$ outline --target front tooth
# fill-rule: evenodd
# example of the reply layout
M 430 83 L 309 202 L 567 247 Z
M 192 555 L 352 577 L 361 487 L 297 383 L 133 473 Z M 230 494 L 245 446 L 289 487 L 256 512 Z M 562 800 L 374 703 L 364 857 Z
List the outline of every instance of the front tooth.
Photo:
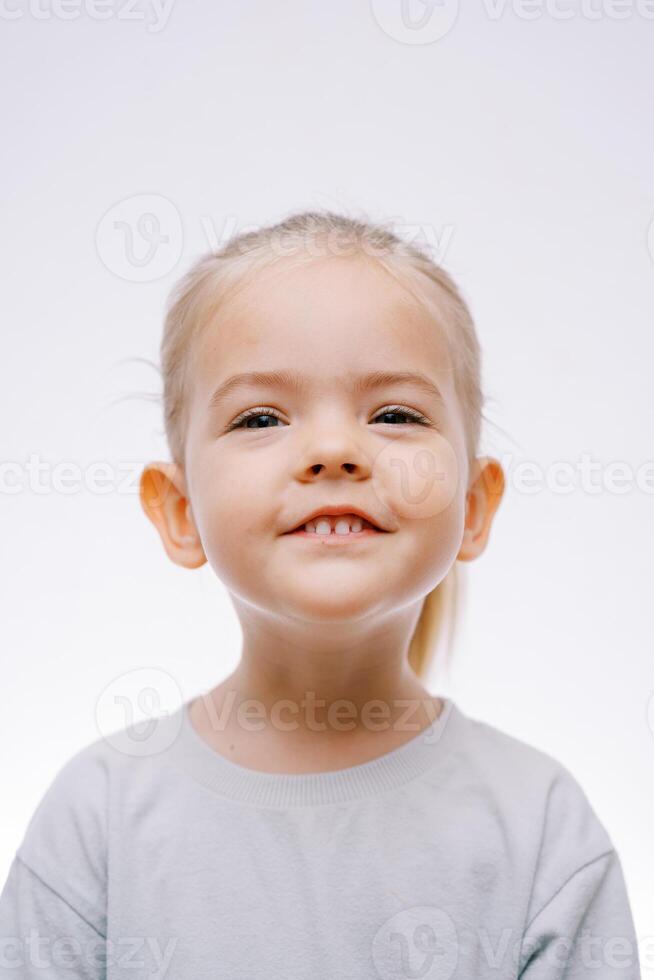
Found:
M 336 519 L 334 526 L 334 532 L 338 534 L 346 534 L 351 532 L 360 532 L 363 527 L 362 519 L 356 517 L 350 518 L 342 518 Z M 305 531 L 321 534 L 328 534 L 332 533 L 332 528 L 331 521 L 327 518 L 320 518 L 306 523 L 304 527 Z

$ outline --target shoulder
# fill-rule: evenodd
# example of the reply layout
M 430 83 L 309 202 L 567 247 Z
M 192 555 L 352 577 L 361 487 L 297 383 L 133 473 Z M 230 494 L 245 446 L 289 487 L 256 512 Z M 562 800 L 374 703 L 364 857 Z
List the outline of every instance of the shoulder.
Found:
M 102 931 L 106 898 L 106 841 L 107 759 L 101 745 L 96 741 L 83 747 L 56 770 L 33 812 L 16 855 L 38 878 Z
M 102 931 L 106 911 L 108 850 L 112 824 L 134 789 L 145 784 L 152 786 L 151 772 L 161 763 L 161 737 L 170 739 L 171 725 L 169 718 L 152 719 L 153 733 L 142 725 L 131 725 L 87 743 L 66 760 L 54 773 L 35 808 L 16 852 L 16 857 L 46 884 Z
M 579 781 L 565 764 L 547 752 L 491 724 L 472 717 L 458 708 L 458 740 L 457 751 L 465 759 L 467 767 L 491 790 L 506 793 L 508 797 L 517 801 L 522 799 L 527 806 L 531 801 L 538 802 L 554 820 L 564 817 L 566 813 L 583 821 L 588 819 L 593 812 L 586 793 Z
M 522 858 L 528 862 L 530 851 L 537 887 L 544 895 L 582 867 L 614 851 L 612 841 L 580 782 L 564 764 L 550 754 L 488 723 L 473 718 L 459 711 L 459 738 L 455 751 L 463 772 L 467 773 L 467 791 L 475 796 L 482 796 L 493 810 L 506 835 L 510 836 L 509 846 L 523 849 Z

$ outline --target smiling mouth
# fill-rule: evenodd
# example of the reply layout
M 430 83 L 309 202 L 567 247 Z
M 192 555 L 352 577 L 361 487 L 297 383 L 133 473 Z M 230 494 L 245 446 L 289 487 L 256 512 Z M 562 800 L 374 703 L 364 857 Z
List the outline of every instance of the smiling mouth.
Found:
M 286 532 L 287 535 L 309 538 L 331 543 L 335 540 L 357 540 L 380 534 L 387 533 L 366 518 L 356 514 L 330 514 L 319 516 L 304 522 L 291 531 Z

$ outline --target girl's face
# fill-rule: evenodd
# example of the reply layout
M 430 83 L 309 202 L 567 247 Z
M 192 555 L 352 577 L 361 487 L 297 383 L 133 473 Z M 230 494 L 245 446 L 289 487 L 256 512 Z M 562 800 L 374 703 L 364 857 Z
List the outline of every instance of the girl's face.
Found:
M 392 277 L 363 259 L 317 259 L 300 267 L 282 261 L 262 272 L 222 305 L 216 322 L 205 327 L 194 351 L 185 462 L 185 480 L 190 512 L 209 563 L 234 597 L 274 615 L 303 621 L 345 623 L 387 613 L 421 599 L 441 581 L 457 557 L 463 536 L 468 474 L 463 426 L 446 345 L 438 324 Z M 330 542 L 288 532 L 314 511 L 344 504 L 361 509 L 387 531 Z M 397 380 L 373 375 L 406 374 Z

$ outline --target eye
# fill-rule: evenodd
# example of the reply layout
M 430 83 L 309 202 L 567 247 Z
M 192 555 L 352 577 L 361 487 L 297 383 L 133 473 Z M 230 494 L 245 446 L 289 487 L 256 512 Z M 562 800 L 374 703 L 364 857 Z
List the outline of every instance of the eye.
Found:
M 420 413 L 402 406 L 396 405 L 386 407 L 372 420 L 374 421 L 385 416 L 402 416 L 409 419 L 412 423 L 427 426 L 431 425 L 428 419 Z
M 262 407 L 258 407 L 246 411 L 236 418 L 228 427 L 226 431 L 230 431 L 239 428 L 260 428 L 278 427 L 267 425 L 257 425 L 250 426 L 246 424 L 250 419 L 271 418 L 281 419 L 281 416 L 274 410 Z

